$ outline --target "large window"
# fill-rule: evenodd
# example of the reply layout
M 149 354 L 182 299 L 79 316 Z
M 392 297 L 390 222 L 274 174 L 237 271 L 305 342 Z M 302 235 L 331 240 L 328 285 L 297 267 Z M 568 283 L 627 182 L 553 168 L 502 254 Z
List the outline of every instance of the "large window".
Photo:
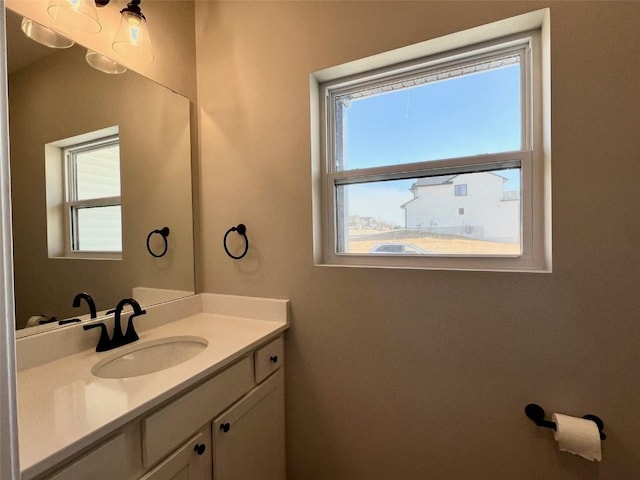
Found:
M 117 136 L 111 136 L 76 145 L 67 146 L 64 150 L 66 170 L 66 185 L 65 219 L 67 238 L 66 242 L 67 253 L 72 255 L 77 252 L 122 252 L 122 243 L 119 140 Z
M 547 219 L 545 209 L 548 193 L 547 164 L 543 150 L 542 80 L 543 66 L 540 28 L 377 68 L 327 80 L 327 71 L 317 74 L 321 137 L 321 206 L 319 263 L 348 265 L 523 270 L 549 270 L 545 247 Z

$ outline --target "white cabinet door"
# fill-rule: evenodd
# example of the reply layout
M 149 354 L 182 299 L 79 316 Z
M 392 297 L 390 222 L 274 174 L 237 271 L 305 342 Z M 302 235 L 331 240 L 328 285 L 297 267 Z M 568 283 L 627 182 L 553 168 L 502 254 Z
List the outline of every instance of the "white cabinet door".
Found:
M 212 426 L 214 443 L 213 460 L 214 480 L 285 480 L 284 394 L 284 372 L 280 369 L 215 420 Z
M 211 445 L 211 435 L 210 426 L 207 425 L 186 443 L 139 480 L 212 480 Z

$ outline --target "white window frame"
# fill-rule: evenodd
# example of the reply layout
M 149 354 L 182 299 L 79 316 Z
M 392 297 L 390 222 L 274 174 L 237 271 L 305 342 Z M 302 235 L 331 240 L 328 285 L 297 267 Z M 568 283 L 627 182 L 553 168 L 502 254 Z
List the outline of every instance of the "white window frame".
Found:
M 314 73 L 311 78 L 312 126 L 317 132 L 312 137 L 314 224 L 314 258 L 317 265 L 475 270 L 551 272 L 550 187 L 550 133 L 549 10 L 545 9 L 480 27 L 348 64 Z M 531 93 L 523 96 L 522 149 L 518 151 L 355 170 L 337 171 L 335 167 L 332 115 L 335 97 L 355 89 L 369 90 L 383 79 L 393 79 L 395 75 L 404 75 L 422 72 L 477 55 L 492 55 L 515 46 L 520 46 L 526 50 L 520 67 L 524 69 L 522 91 Z M 337 253 L 336 187 L 340 185 L 373 181 L 474 172 L 517 166 L 521 168 L 521 232 L 522 254 L 517 256 L 453 255 L 388 256 L 346 253 Z
M 77 213 L 79 209 L 95 207 L 121 206 L 121 196 L 104 197 L 81 200 L 77 200 L 77 184 L 75 163 L 77 154 L 103 147 L 119 144 L 119 134 L 96 138 L 79 144 L 75 144 L 64 147 L 62 151 L 65 167 L 65 177 L 64 226 L 65 237 L 64 241 L 65 249 L 64 256 L 68 258 L 87 258 L 122 259 L 122 251 L 112 251 L 78 250 L 75 245 L 78 237 L 77 230 Z

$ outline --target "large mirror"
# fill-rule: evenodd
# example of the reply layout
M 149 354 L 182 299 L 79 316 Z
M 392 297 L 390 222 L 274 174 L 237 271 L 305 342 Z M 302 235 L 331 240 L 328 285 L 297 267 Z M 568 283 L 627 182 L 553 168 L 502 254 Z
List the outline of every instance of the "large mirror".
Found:
M 26 37 L 21 30 L 22 17 L 7 9 L 7 35 L 9 78 L 9 120 L 15 280 L 16 324 L 20 336 L 51 328 L 63 319 L 86 318 L 87 303 L 76 309 L 71 305 L 76 294 L 86 291 L 94 298 L 99 316 L 123 298 L 133 296 L 146 305 L 194 293 L 193 227 L 192 219 L 190 102 L 185 98 L 130 70 L 120 75 L 109 75 L 93 69 L 85 60 L 86 49 L 78 45 L 65 49 L 49 49 Z M 91 255 L 87 258 L 76 258 L 60 246 L 70 228 L 64 217 L 65 168 L 64 146 L 74 139 L 84 141 L 86 134 L 99 131 L 118 134 L 119 150 L 121 221 L 121 254 Z M 151 232 L 169 227 L 169 236 Z M 41 324 L 54 317 L 57 321 L 31 328 L 23 327 Z M 114 233 L 110 228 L 103 235 Z

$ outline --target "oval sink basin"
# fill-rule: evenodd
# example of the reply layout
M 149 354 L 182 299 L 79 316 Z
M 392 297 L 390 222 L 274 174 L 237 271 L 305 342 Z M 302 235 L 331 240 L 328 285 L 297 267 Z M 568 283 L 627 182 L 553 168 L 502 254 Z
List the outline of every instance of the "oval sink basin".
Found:
M 157 339 L 144 342 L 139 342 L 120 348 L 108 357 L 95 364 L 91 371 L 93 375 L 103 378 L 128 378 L 147 374 L 163 370 L 185 362 L 196 356 L 205 350 L 208 344 L 204 338 L 193 336 L 177 336 Z

